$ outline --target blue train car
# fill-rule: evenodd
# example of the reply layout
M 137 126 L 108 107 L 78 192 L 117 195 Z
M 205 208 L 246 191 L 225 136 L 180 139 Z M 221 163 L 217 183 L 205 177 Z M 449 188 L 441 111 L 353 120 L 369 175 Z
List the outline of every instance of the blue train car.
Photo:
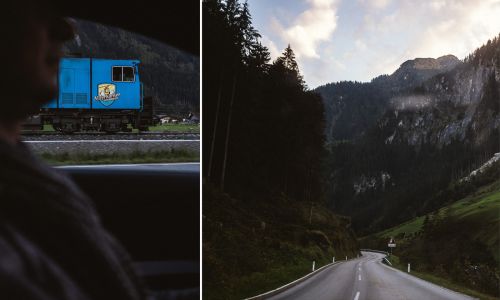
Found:
M 136 60 L 119 60 L 84 58 L 63 58 L 60 63 L 58 81 L 59 92 L 57 98 L 48 103 L 41 108 L 40 116 L 42 123 L 53 125 L 55 129 L 65 132 L 86 131 L 99 131 L 114 132 L 122 130 L 130 130 L 129 126 L 143 130 L 147 130 L 148 126 L 152 124 L 152 103 L 151 98 L 144 98 L 142 85 L 138 69 L 140 62 Z

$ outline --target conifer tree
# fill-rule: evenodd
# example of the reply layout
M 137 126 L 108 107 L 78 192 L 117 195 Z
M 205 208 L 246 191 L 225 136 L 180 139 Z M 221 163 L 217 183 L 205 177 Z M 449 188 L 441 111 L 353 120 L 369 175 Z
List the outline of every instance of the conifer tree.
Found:
M 302 89 L 306 89 L 305 82 L 302 75 L 300 73 L 299 69 L 294 52 L 289 43 L 287 47 L 284 51 L 280 57 L 278 57 L 274 63 L 275 69 L 279 72 L 281 72 L 285 79 L 287 81 L 291 84 L 300 86 Z

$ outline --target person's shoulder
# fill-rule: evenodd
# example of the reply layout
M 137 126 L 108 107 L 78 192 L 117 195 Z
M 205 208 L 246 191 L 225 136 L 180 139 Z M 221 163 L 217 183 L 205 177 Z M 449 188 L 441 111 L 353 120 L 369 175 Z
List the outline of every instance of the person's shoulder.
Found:
M 49 165 L 31 152 L 27 147 L 21 143 L 18 146 L 6 145 L 0 141 L 0 165 L 2 165 L 0 172 L 0 195 L 7 199 L 17 199 L 29 206 L 43 205 L 48 208 L 41 207 L 42 211 L 53 208 L 60 208 L 68 212 L 72 211 L 76 215 L 91 217 L 92 219 L 96 219 L 95 207 L 92 202 L 88 197 L 73 181 L 67 174 Z M 18 205 L 10 203 L 12 204 L 5 204 L 11 207 Z
M 57 299 L 80 300 L 88 299 L 71 279 L 59 266 L 38 247 L 20 232 L 11 226 L 4 223 L 0 223 L 0 299 L 19 299 L 34 300 Z

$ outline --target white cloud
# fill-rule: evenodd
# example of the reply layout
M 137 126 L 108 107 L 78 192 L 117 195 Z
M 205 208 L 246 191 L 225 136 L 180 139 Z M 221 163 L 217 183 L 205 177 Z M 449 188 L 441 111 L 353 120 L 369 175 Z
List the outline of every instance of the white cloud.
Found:
M 261 43 L 267 47 L 270 53 L 270 55 L 273 60 L 282 54 L 274 42 L 265 35 L 262 35 L 261 42 Z
M 424 2 L 408 0 L 400 0 L 395 10 L 384 16 L 379 16 L 377 11 L 365 10 L 364 25 L 361 30 L 360 36 L 372 36 L 376 37 L 365 42 L 374 59 L 369 75 L 375 76 L 382 73 L 391 73 L 405 60 L 420 57 L 437 57 L 448 54 L 453 54 L 460 58 L 462 58 L 486 41 L 500 33 L 500 0 L 483 0 L 479 1 L 463 0 L 437 0 Z
M 439 0 L 435 1 L 431 1 L 429 4 L 432 10 L 437 11 L 438 11 L 445 7 L 446 3 L 446 1 L 442 0 Z
M 305 0 L 309 5 L 308 9 L 304 11 L 293 21 L 289 27 L 285 27 L 275 21 L 273 25 L 278 31 L 278 33 L 283 42 L 290 43 L 295 52 L 297 58 L 305 57 L 308 58 L 319 58 L 318 48 L 321 42 L 329 41 L 337 25 L 337 0 Z
M 293 17 L 289 18 L 285 18 L 274 15 L 270 19 L 267 27 L 269 31 L 267 35 L 263 35 L 262 40 L 263 45 L 268 47 L 273 60 L 279 56 L 288 43 L 290 44 L 295 54 L 302 73 L 309 84 L 314 87 L 333 70 L 345 69 L 345 65 L 339 61 L 324 56 L 324 50 L 323 45 L 328 45 L 337 26 L 337 14 L 338 0 L 303 0 L 306 5 L 306 9 L 300 12 Z M 285 20 L 292 20 L 286 24 Z M 278 45 L 282 48 L 280 52 Z
M 365 50 L 367 47 L 367 46 L 361 39 L 357 39 L 355 42 L 356 48 L 361 51 Z
M 390 4 L 391 2 L 391 0 L 359 0 L 360 3 L 366 5 L 371 8 L 375 8 L 380 9 L 384 8 Z
M 433 57 L 443 55 L 452 52 L 462 58 L 477 47 L 500 32 L 500 1 L 468 1 L 464 0 L 460 1 L 442 0 L 441 3 L 442 7 L 437 15 L 439 19 L 430 19 L 428 27 L 418 35 L 416 37 L 412 54 L 417 55 L 424 55 Z
M 437 57 L 451 53 L 461 59 L 487 41 L 500 33 L 500 0 L 355 0 L 344 0 L 304 0 L 284 1 L 280 3 L 291 3 L 273 9 L 266 19 L 262 41 L 269 49 L 274 60 L 279 55 L 289 42 L 296 54 L 299 66 L 310 87 L 337 80 L 358 80 L 367 81 L 378 75 L 392 73 L 403 61 L 419 57 Z M 255 0 L 268 8 L 273 1 L 265 0 Z

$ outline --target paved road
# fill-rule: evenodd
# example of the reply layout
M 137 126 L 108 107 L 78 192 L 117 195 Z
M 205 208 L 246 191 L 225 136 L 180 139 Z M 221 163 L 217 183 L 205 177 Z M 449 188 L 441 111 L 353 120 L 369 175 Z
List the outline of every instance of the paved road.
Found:
M 390 300 L 394 299 L 417 300 L 452 300 L 473 299 L 468 296 L 451 291 L 389 267 L 381 263 L 384 254 L 368 252 L 363 252 L 363 256 L 357 259 L 345 262 L 329 267 L 301 283 L 269 299 L 275 300 L 280 299 L 303 300 L 327 300 Z

